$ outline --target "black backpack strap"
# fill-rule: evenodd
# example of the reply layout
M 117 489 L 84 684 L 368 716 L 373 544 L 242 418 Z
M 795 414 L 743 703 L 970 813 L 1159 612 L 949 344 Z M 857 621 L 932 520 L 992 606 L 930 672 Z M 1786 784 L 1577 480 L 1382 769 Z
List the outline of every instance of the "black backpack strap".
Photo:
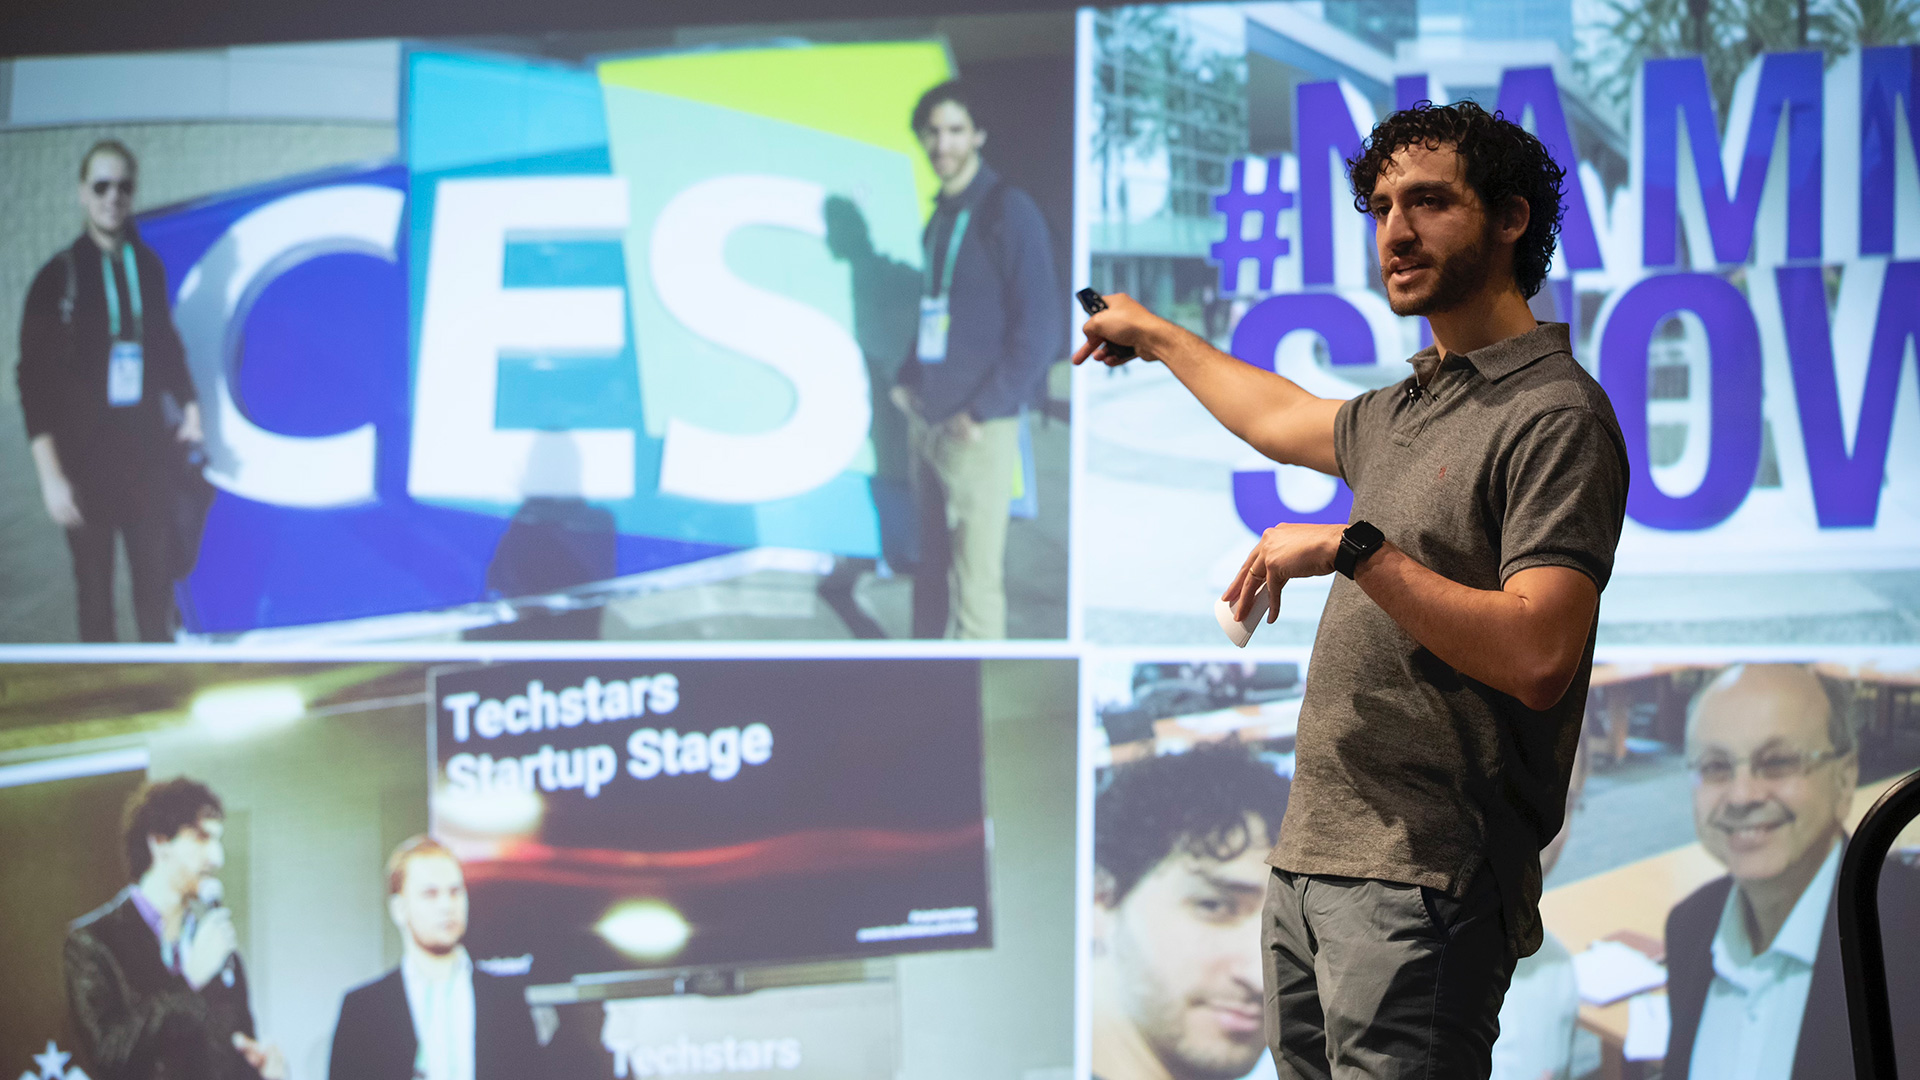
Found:
M 77 298 L 78 283 L 76 266 L 72 247 L 61 250 L 57 257 L 64 268 L 64 286 L 59 308 L 62 325 L 71 326 Z
M 981 223 L 989 228 L 991 234 L 997 242 L 1004 236 L 1006 193 L 1010 185 L 1002 178 L 996 179 L 993 186 L 987 191 L 978 204 Z

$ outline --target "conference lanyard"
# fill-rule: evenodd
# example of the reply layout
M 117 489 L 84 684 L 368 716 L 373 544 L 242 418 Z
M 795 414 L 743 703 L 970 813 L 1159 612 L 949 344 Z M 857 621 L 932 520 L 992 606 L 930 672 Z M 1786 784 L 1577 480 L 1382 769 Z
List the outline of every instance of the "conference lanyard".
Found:
M 127 282 L 132 321 L 132 339 L 138 341 L 142 336 L 143 307 L 136 261 L 131 243 L 123 243 L 121 249 Z M 102 257 L 103 279 L 108 310 L 110 338 L 117 341 L 120 337 L 121 315 L 110 256 L 103 250 Z
M 970 219 L 970 210 L 963 208 L 958 213 L 945 251 L 944 266 L 938 276 L 933 276 L 935 272 L 931 250 L 932 238 L 931 231 L 928 237 L 929 248 L 926 261 L 929 277 L 925 294 L 930 297 L 943 297 L 950 291 L 959 250 Z

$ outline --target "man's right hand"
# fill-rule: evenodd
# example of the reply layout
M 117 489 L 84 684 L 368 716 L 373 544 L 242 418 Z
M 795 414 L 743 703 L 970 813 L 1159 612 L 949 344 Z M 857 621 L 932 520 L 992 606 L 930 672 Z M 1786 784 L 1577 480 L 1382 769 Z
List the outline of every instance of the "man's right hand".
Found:
M 71 485 L 64 475 L 56 473 L 52 475 L 42 475 L 41 484 L 44 506 L 54 523 L 64 529 L 79 528 L 84 522 L 75 500 Z
M 284 1053 L 278 1045 L 265 1043 L 251 1038 L 240 1032 L 232 1034 L 232 1043 L 251 1067 L 265 1080 L 286 1080 L 287 1070 Z
M 1152 344 L 1160 337 L 1160 330 L 1170 325 L 1123 292 L 1104 296 L 1108 308 L 1091 316 L 1082 324 L 1082 331 L 1087 339 L 1072 357 L 1072 362 L 1077 365 L 1091 359 L 1116 367 L 1132 358 L 1114 356 L 1112 350 L 1102 347 L 1107 343 L 1131 347 L 1144 359 L 1159 359 L 1153 352 Z
M 1113 367 L 1126 362 L 1105 345 L 1130 346 L 1144 359 L 1163 363 L 1228 430 L 1270 459 L 1339 476 L 1334 444 L 1335 419 L 1342 400 L 1319 398 L 1271 369 L 1227 355 L 1196 335 L 1157 316 L 1123 293 L 1103 297 L 1108 307 L 1088 318 L 1081 328 L 1088 339 L 1074 355 L 1074 364 L 1095 360 Z
M 216 907 L 206 912 L 199 921 L 192 940 L 186 943 L 182 963 L 182 973 L 194 990 L 198 991 L 218 976 L 237 947 L 237 938 L 230 910 L 224 907 Z

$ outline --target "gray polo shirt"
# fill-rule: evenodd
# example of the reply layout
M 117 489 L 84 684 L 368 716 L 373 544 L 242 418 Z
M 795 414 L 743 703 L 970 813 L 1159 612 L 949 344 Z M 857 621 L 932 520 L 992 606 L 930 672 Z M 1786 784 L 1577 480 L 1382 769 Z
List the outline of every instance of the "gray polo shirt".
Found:
M 1366 878 L 1427 886 L 1459 896 L 1483 865 L 1497 877 L 1509 939 L 1523 956 L 1541 942 L 1539 851 L 1560 828 L 1588 688 L 1595 640 L 1591 628 L 1579 670 L 1562 700 L 1543 712 L 1455 671 L 1418 643 L 1350 580 L 1336 575 L 1317 634 L 1299 720 L 1293 788 L 1271 865 L 1296 873 Z M 1587 574 L 1604 590 L 1625 514 L 1628 464 L 1617 421 L 1603 389 L 1572 357 L 1567 325 L 1552 323 L 1442 363 L 1432 347 L 1410 359 L 1427 384 L 1414 396 L 1415 379 L 1362 394 L 1340 407 L 1334 431 L 1339 472 L 1354 492 L 1353 520 L 1368 520 L 1412 558 L 1448 579 L 1476 589 L 1498 590 L 1513 573 L 1537 566 L 1564 566 Z

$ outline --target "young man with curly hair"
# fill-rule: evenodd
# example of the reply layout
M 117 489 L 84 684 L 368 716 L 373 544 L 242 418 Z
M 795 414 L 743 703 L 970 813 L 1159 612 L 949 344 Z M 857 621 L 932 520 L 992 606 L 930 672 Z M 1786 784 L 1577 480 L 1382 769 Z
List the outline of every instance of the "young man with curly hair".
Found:
M 1379 123 L 1349 167 L 1356 209 L 1373 217 L 1382 285 L 1395 313 L 1427 317 L 1435 344 L 1412 357 L 1408 380 L 1343 401 L 1317 398 L 1282 376 L 1232 359 L 1121 295 L 1086 323 L 1077 361 L 1122 362 L 1108 343 L 1164 363 L 1225 426 L 1268 457 L 1343 478 L 1355 494 L 1349 525 L 1282 523 L 1265 532 L 1224 595 L 1243 618 L 1263 582 L 1276 598 L 1289 578 L 1337 574 L 1317 634 L 1298 728 L 1296 771 L 1262 916 L 1268 1038 L 1281 1077 L 1485 1077 L 1513 965 L 1541 944 L 1539 850 L 1559 831 L 1590 674 L 1598 608 L 1624 518 L 1629 465 L 1607 396 L 1573 358 L 1566 325 L 1537 323 L 1527 303 L 1545 278 L 1560 220 L 1562 170 L 1523 128 L 1469 103 L 1403 109 Z
M 180 777 L 144 785 L 128 800 L 121 836 L 131 883 L 121 893 L 73 924 L 62 953 L 69 1008 L 89 1075 L 107 1080 L 169 1080 L 192 1077 L 208 1080 L 286 1080 L 288 1063 L 278 1046 L 259 1040 L 250 1006 L 248 979 L 230 909 L 207 900 L 207 885 L 224 865 L 224 807 L 206 785 Z
M 1095 800 L 1091 983 L 1092 1075 L 1098 1080 L 1238 1080 L 1253 1068 L 1264 1050 L 1261 969 L 1258 948 L 1266 869 L 1261 859 L 1277 834 L 1287 803 L 1288 781 L 1237 740 L 1229 739 L 1183 753 L 1154 756 L 1117 766 L 1108 774 Z

